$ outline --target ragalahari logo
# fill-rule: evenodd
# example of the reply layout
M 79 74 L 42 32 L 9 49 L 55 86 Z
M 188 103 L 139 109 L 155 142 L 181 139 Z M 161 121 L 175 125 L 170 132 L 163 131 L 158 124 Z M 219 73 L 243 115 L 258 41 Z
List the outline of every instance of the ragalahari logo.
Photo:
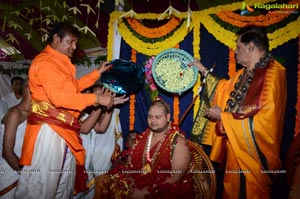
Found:
M 252 8 L 244 2 L 242 2 L 242 6 L 240 10 L 241 10 L 240 15 L 245 15 L 254 11 L 254 9 Z

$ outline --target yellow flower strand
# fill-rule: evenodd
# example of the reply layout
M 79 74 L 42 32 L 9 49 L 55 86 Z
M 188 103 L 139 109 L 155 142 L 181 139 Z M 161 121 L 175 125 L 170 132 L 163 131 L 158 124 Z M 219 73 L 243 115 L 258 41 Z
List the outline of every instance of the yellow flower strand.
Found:
M 194 23 L 193 35 L 194 35 L 193 45 L 193 49 L 194 57 L 200 60 L 201 59 L 200 54 L 200 23 Z M 193 110 L 193 118 L 195 118 L 200 105 L 200 97 L 198 97 L 195 102 L 194 105 Z M 198 77 L 196 83 L 193 88 L 193 98 L 197 95 L 198 89 L 200 86 L 200 75 L 198 72 Z
M 283 44 L 287 42 L 292 39 L 297 38 L 300 33 L 300 17 L 298 17 L 296 21 L 291 22 L 284 27 L 278 29 L 272 33 L 268 34 L 268 38 L 270 39 L 270 49 L 274 49 Z
M 272 33 L 268 33 L 268 37 L 270 40 L 270 50 L 271 50 L 287 42 L 291 39 L 293 39 L 297 37 L 300 33 L 300 29 L 296 27 L 300 27 L 300 17 L 298 17 L 295 21 L 291 22 L 284 27 L 278 29 Z M 202 22 L 207 29 L 216 39 L 230 48 L 235 49 L 236 45 L 236 36 L 234 33 L 227 30 L 220 25 L 216 22 L 208 15 L 205 15 L 201 18 L 204 18 Z
M 298 65 L 297 82 L 297 102 L 295 108 L 296 108 L 295 127 L 295 132 L 294 137 L 296 137 L 300 132 L 300 126 L 299 122 L 296 121 L 300 121 L 300 34 L 298 37 Z
M 229 10 L 231 11 L 240 9 L 241 3 L 235 3 L 227 5 L 223 5 L 214 7 L 201 11 L 196 11 L 197 14 L 192 14 L 200 17 L 196 18 L 196 20 L 203 24 L 206 28 L 216 39 L 230 48 L 235 49 L 236 45 L 236 39 L 237 39 L 235 34 L 227 30 L 214 21 L 210 15 L 211 14 L 220 12 L 224 10 Z M 295 21 L 290 23 L 286 26 L 268 35 L 270 40 L 270 50 L 290 40 L 291 39 L 295 38 L 299 35 L 300 29 L 295 27 L 299 27 L 299 18 Z M 257 1 L 247 1 L 247 5 L 253 5 Z M 268 3 L 273 1 L 262 1 L 259 3 Z M 284 34 L 284 37 L 279 38 L 280 34 Z M 272 37 L 273 37 L 278 39 L 272 39 Z

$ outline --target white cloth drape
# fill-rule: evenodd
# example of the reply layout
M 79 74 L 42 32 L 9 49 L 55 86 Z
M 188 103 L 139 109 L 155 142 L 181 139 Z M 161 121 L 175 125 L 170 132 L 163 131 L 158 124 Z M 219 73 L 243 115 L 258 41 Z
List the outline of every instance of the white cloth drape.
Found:
M 112 58 L 115 59 L 119 59 L 120 55 L 121 41 L 121 36 L 119 32 L 117 26 L 118 28 L 117 22 L 117 20 L 114 25 L 114 32 L 113 47 L 113 54 Z
M 112 118 L 108 128 L 104 133 L 97 133 L 93 130 L 88 134 L 81 134 L 82 142 L 83 140 L 83 145 L 86 150 L 86 159 L 85 166 L 88 172 L 90 169 L 91 176 L 96 175 L 100 175 L 104 172 L 106 172 L 110 169 L 111 165 L 111 157 L 113 153 L 115 146 L 116 141 L 115 138 L 116 134 L 122 133 L 122 131 L 119 119 L 119 114 L 120 110 L 115 108 L 113 111 Z M 121 140 L 120 146 L 122 147 L 123 143 Z M 87 117 L 87 115 L 84 116 Z
M 94 186 L 92 182 L 95 176 L 98 176 L 104 173 L 108 172 L 112 165 L 111 158 L 115 148 L 115 144 L 118 143 L 121 151 L 123 148 L 123 140 L 122 136 L 117 136 L 122 134 L 121 124 L 119 118 L 120 109 L 114 108 L 112 116 L 111 121 L 106 131 L 102 133 L 97 133 L 93 130 L 88 134 L 81 134 L 82 142 L 83 140 L 83 145 L 86 150 L 85 168 L 88 175 L 88 180 L 91 185 L 88 192 L 84 195 L 80 195 L 73 198 L 77 198 L 92 199 L 94 196 Z M 83 117 L 85 118 L 89 115 L 85 115 Z M 115 138 L 118 137 L 118 140 Z
M 15 198 L 18 199 L 30 199 L 34 198 L 47 199 L 70 199 L 73 192 L 73 188 L 75 180 L 76 168 L 75 166 L 76 162 L 75 158 L 66 145 L 65 140 L 55 132 L 53 130 L 48 124 L 42 124 L 34 148 L 34 152 L 30 166 L 24 166 L 21 172 L 17 186 Z

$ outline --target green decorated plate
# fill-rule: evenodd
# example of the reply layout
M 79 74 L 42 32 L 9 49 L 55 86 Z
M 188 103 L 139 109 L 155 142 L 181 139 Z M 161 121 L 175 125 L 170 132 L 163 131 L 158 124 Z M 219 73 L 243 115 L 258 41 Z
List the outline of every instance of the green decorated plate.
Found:
M 158 54 L 153 61 L 152 70 L 153 77 L 157 85 L 168 92 L 181 94 L 182 93 L 193 87 L 197 80 L 198 74 L 198 69 L 194 66 L 188 66 L 189 63 L 193 62 L 194 58 L 190 54 L 183 50 L 174 48 L 170 48 Z

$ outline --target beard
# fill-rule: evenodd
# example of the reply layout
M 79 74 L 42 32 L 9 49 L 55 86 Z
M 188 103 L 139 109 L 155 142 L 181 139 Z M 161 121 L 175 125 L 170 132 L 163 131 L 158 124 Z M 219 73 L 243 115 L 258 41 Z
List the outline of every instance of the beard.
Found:
M 168 128 L 169 124 L 168 122 L 165 126 L 156 128 L 155 127 L 153 128 L 154 127 L 149 127 L 152 132 L 157 133 L 162 133 L 166 131 Z
M 68 57 L 71 58 L 73 57 L 74 50 L 69 50 L 67 53 Z

